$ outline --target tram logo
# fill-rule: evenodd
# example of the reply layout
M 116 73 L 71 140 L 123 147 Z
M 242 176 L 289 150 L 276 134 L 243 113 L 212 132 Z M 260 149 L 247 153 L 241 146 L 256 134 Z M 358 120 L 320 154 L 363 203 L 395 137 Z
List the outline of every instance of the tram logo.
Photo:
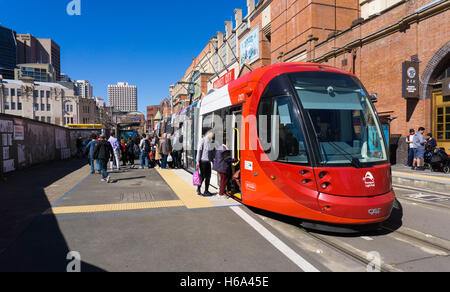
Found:
M 364 178 L 363 179 L 363 180 L 365 184 L 366 188 L 371 188 L 376 186 L 375 181 L 375 179 L 372 173 L 371 172 L 367 172 Z

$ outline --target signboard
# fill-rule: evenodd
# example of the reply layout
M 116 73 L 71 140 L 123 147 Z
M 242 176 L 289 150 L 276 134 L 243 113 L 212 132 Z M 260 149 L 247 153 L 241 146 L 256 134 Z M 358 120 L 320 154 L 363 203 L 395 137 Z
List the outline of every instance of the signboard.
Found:
M 259 26 L 256 26 L 247 36 L 240 41 L 240 61 L 241 67 L 245 64 L 250 64 L 254 62 L 259 59 L 260 54 L 259 39 Z
M 419 72 L 419 63 L 407 61 L 408 62 L 404 62 L 402 68 L 403 68 L 402 73 L 403 74 L 402 79 L 402 84 L 403 88 L 402 90 L 403 94 L 403 98 L 419 98 L 419 89 L 420 85 Z
M 14 140 L 20 141 L 24 141 L 24 135 L 25 137 L 24 130 L 24 126 L 18 125 L 14 125 Z
M 201 97 L 202 93 L 201 91 L 200 80 L 200 72 L 196 71 L 198 72 L 195 72 L 192 78 L 192 82 L 195 83 L 190 85 L 190 92 L 192 92 L 192 99 L 195 100 Z
M 442 93 L 443 97 L 449 97 L 450 95 L 450 78 L 448 78 L 443 80 L 442 89 Z
M 219 89 L 226 85 L 232 81 L 235 80 L 235 69 L 231 69 L 233 70 L 228 71 L 225 75 L 221 77 L 213 83 L 213 88 L 215 89 Z
M 136 112 L 135 113 L 131 113 L 124 115 L 120 117 L 120 123 L 128 124 L 129 123 L 137 123 L 141 124 L 144 122 L 145 118 L 145 117 L 142 113 Z

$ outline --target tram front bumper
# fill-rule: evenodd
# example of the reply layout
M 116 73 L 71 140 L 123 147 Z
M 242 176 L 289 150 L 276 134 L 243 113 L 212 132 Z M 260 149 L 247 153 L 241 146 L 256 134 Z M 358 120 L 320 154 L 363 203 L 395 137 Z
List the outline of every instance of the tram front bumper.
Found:
M 386 221 L 391 215 L 395 200 L 395 195 L 394 191 L 389 192 L 389 193 L 382 195 L 370 197 L 350 197 L 330 195 L 321 193 L 318 198 L 318 202 L 322 213 L 330 216 L 337 217 L 336 223 L 344 223 L 349 224 L 348 219 L 352 219 L 355 220 L 355 224 L 366 224 Z M 343 218 L 342 222 L 337 218 Z

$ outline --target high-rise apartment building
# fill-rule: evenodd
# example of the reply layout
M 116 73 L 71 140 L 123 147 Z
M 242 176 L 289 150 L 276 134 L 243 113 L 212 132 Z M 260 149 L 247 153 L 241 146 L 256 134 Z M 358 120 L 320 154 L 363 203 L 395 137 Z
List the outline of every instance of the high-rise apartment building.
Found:
M 19 64 L 31 63 L 50 64 L 54 67 L 56 74 L 56 80 L 59 81 L 61 72 L 60 53 L 60 48 L 58 44 L 51 39 L 47 39 L 37 38 L 30 34 L 17 34 L 17 58 Z
M 0 75 L 3 75 L 3 79 L 4 78 L 14 79 L 14 69 L 17 63 L 17 52 L 16 33 L 12 30 L 7 28 L 0 25 Z
M 137 111 L 138 104 L 137 103 L 137 87 L 129 84 L 125 82 L 118 82 L 117 85 L 108 85 L 108 102 L 110 107 L 114 107 L 115 110 L 125 112 L 130 112 Z
M 91 81 L 83 80 L 80 80 L 76 81 L 76 95 L 80 96 L 84 98 L 93 98 L 93 87 L 90 82 Z

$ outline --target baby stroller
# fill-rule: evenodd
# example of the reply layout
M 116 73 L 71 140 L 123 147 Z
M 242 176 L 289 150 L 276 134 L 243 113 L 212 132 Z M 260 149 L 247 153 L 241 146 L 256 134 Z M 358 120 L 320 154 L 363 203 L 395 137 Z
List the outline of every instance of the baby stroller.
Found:
M 432 171 L 436 172 L 440 171 L 446 173 L 446 174 L 450 173 L 450 159 L 443 148 L 438 148 L 440 149 L 434 149 L 434 150 L 429 158 L 429 162 L 428 162 Z

